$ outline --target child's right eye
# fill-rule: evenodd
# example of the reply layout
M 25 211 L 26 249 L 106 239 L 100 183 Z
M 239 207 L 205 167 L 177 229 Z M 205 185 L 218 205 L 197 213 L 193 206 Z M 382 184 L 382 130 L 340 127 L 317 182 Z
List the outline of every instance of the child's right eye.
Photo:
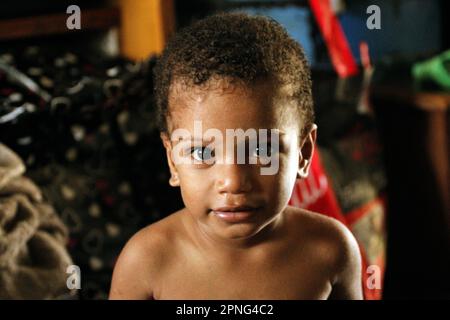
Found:
M 209 160 L 213 158 L 214 156 L 214 152 L 211 148 L 205 147 L 194 147 L 192 148 L 191 149 L 191 154 L 194 159 L 201 162 Z

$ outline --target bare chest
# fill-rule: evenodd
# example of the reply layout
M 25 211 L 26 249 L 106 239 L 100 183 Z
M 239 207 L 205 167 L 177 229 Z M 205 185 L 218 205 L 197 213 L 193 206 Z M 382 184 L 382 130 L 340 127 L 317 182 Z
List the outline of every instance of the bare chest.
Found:
M 155 293 L 155 299 L 237 299 L 326 299 L 332 290 L 326 270 L 307 260 L 291 254 L 286 256 L 268 257 L 252 261 L 240 260 L 221 261 L 204 259 L 181 259 L 168 270 L 163 275 Z

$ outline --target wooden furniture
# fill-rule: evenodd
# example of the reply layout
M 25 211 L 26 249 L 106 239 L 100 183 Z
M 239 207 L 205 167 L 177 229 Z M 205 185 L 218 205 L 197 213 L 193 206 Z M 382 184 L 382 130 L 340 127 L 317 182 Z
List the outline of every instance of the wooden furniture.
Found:
M 50 14 L 0 20 L 0 41 L 4 41 L 60 34 L 67 34 L 97 30 L 107 30 L 113 28 L 119 28 L 121 54 L 125 57 L 135 60 L 146 59 L 149 55 L 161 53 L 168 39 L 175 30 L 175 17 L 173 0 L 117 0 L 108 2 L 108 6 L 97 8 L 81 9 L 81 30 L 69 30 L 66 26 L 66 21 L 69 15 L 65 12 Z
M 168 39 L 175 32 L 175 21 L 173 0 L 120 0 L 121 18 L 121 26 L 120 30 L 121 48 L 122 54 L 127 57 L 136 60 L 144 59 L 150 54 L 163 52 L 162 51 Z

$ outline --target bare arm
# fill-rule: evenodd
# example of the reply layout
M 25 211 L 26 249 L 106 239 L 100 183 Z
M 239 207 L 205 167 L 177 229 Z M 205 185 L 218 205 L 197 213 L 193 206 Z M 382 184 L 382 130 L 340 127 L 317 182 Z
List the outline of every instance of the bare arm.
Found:
M 152 299 L 153 295 L 151 280 L 151 266 L 154 265 L 155 259 L 150 256 L 151 252 L 151 249 L 146 242 L 146 237 L 141 230 L 140 232 L 130 239 L 122 251 L 117 261 L 114 269 L 110 291 L 109 295 L 109 299 L 118 299 L 122 300 L 127 299 L 137 300 L 146 299 Z
M 354 237 L 346 227 L 340 225 L 339 230 L 340 257 L 336 274 L 332 287 L 332 291 L 330 295 L 329 299 L 344 300 L 359 300 L 363 299 L 362 287 L 361 262 L 360 250 Z

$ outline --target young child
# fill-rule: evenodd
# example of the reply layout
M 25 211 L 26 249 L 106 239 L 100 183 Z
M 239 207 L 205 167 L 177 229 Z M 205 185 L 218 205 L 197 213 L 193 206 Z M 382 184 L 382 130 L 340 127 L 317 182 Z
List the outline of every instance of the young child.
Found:
M 170 41 L 155 69 L 155 95 L 160 116 L 161 134 L 171 174 L 169 185 L 180 188 L 185 208 L 141 230 L 126 244 L 115 266 L 110 293 L 112 299 L 361 299 L 361 263 L 357 243 L 346 227 L 331 218 L 287 205 L 296 180 L 307 176 L 318 129 L 313 123 L 313 109 L 310 74 L 302 49 L 277 22 L 269 18 L 238 13 L 212 15 L 182 30 Z M 235 136 L 230 140 L 227 132 L 240 129 L 249 133 L 268 130 L 266 136 L 248 134 L 235 141 Z M 234 160 L 234 148 L 250 146 L 244 163 Z

